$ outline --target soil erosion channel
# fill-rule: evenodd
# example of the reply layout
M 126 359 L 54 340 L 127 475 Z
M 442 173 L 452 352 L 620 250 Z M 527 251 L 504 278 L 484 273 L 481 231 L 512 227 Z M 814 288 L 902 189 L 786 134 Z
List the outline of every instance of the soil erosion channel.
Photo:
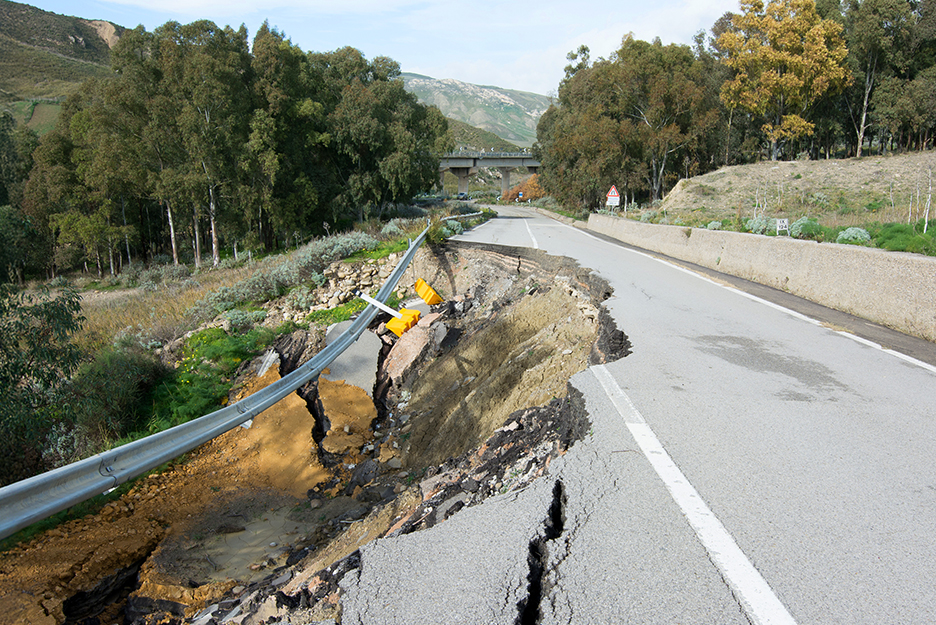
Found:
M 337 580 L 354 566 L 358 547 L 381 536 L 427 528 L 488 496 L 518 488 L 542 474 L 550 462 L 587 431 L 587 419 L 566 381 L 591 363 L 611 361 L 628 354 L 629 343 L 600 306 L 611 293 L 606 283 L 570 261 L 529 250 L 453 243 L 421 250 L 401 283 L 410 286 L 421 276 L 446 299 L 399 339 L 377 324 L 363 338 L 374 342 L 375 387 L 364 389 L 326 374 L 257 417 L 249 428 L 237 428 L 210 442 L 161 473 L 139 480 L 123 498 L 92 517 L 72 521 L 0 555 L 0 610 L 6 623 L 151 623 L 214 618 L 240 611 L 238 622 L 256 623 L 299 610 L 309 620 L 341 617 Z M 308 360 L 325 345 L 324 330 L 313 328 L 282 337 L 270 352 L 243 367 L 232 401 L 257 391 Z

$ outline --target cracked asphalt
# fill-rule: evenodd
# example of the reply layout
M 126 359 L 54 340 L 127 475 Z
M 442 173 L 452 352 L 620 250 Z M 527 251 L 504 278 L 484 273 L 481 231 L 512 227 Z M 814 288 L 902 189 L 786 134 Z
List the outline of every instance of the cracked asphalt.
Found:
M 526 490 L 492 498 L 426 531 L 376 541 L 361 549 L 361 568 L 343 580 L 343 623 L 936 623 L 936 475 L 932 468 L 936 421 L 932 400 L 936 384 L 936 368 L 918 361 L 903 359 L 791 311 L 796 301 L 769 305 L 689 271 L 519 208 L 497 209 L 515 219 L 498 219 L 460 238 L 494 244 L 533 247 L 575 259 L 608 280 L 615 292 L 605 307 L 634 344 L 629 358 L 578 373 L 570 383 L 583 394 L 592 431 Z M 925 340 L 914 347 L 932 352 Z

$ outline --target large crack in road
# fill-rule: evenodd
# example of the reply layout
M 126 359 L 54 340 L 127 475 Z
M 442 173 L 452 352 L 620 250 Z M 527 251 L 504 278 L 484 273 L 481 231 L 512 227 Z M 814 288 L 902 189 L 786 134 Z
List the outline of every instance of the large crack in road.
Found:
M 600 305 L 611 293 L 606 283 L 571 261 L 530 250 L 453 244 L 421 252 L 404 281 L 423 277 L 447 298 L 420 327 L 399 341 L 384 333 L 368 424 L 337 417 L 322 396 L 357 392 L 337 380 L 308 385 L 292 400 L 259 416 L 251 431 L 237 431 L 204 446 L 180 472 L 186 475 L 189 491 L 172 489 L 172 473 L 151 479 L 131 493 L 136 507 L 115 516 L 148 514 L 169 529 L 145 562 L 125 615 L 128 622 L 264 623 L 284 618 L 295 624 L 333 618 L 338 622 L 376 622 L 361 616 L 377 598 L 363 599 L 359 589 L 380 573 L 368 568 L 375 539 L 404 539 L 450 523 L 463 511 L 495 498 L 519 497 L 590 430 L 581 396 L 566 380 L 589 365 L 614 360 L 629 354 L 629 343 Z M 542 600 L 550 593 L 550 563 L 563 534 L 565 494 L 561 481 L 554 481 L 534 528 L 516 528 L 517 568 L 508 596 L 517 623 L 539 622 Z M 311 332 L 288 337 L 277 346 L 280 365 L 263 381 L 245 380 L 245 388 L 254 391 L 304 362 L 322 347 L 322 335 Z M 165 497 L 184 498 L 196 483 L 217 493 L 216 500 L 178 520 L 141 505 Z M 78 593 L 62 582 L 39 591 L 47 605 L 33 622 L 60 623 L 65 619 L 54 605 L 104 592 L 89 580 Z M 109 622 L 91 609 L 72 614 L 69 623 Z M 55 552 L 54 538 L 32 544 L 30 555 Z M 15 579 L 16 561 L 5 558 L 3 583 Z M 7 601 L 12 593 L 0 592 L 0 605 L 23 607 Z M 381 593 L 394 586 L 392 580 L 380 579 Z

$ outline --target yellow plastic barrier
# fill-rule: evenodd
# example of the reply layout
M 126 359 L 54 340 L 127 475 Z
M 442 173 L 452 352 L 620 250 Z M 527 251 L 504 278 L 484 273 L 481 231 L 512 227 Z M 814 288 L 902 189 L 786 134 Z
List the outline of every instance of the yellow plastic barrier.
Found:
M 414 326 L 418 322 L 421 313 L 417 310 L 403 308 L 399 310 L 400 318 L 394 317 L 385 324 L 387 328 L 399 337 L 407 330 Z
M 416 281 L 415 288 L 418 295 L 424 300 L 427 305 L 433 305 L 443 302 L 442 298 L 421 278 Z

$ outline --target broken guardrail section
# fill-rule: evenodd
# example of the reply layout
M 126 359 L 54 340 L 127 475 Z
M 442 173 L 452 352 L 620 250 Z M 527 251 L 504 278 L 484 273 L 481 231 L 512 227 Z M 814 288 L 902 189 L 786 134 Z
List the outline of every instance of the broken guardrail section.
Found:
M 363 333 L 379 311 L 377 307 L 370 304 L 341 336 L 309 361 L 271 385 L 238 402 L 192 421 L 57 469 L 0 488 L 0 539 L 60 511 L 107 491 L 187 452 L 253 418 L 314 378 Z M 384 303 L 393 291 L 426 237 L 428 226 L 409 246 L 408 250 L 377 294 L 376 300 Z

